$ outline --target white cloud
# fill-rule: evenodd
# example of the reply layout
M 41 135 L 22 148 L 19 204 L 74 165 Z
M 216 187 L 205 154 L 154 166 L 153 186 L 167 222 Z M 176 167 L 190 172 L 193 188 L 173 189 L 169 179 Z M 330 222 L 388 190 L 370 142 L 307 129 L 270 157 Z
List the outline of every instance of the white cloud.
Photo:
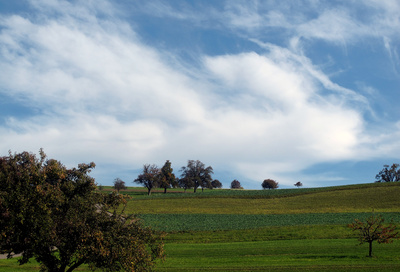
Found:
M 140 168 L 143 163 L 163 163 L 167 158 L 177 165 L 183 165 L 187 159 L 199 159 L 218 172 L 219 168 L 261 183 L 264 178 L 276 178 L 282 184 L 293 185 L 288 169 L 294 174 L 316 163 L 358 158 L 361 144 L 364 155 L 373 156 L 367 147 L 371 140 L 365 136 L 365 126 L 362 114 L 369 104 L 364 97 L 335 83 L 307 57 L 284 48 L 254 40 L 268 52 L 263 55 L 255 53 L 215 56 L 203 56 L 204 66 L 189 74 L 178 64 L 165 59 L 161 52 L 142 43 L 128 24 L 116 19 L 107 1 L 102 1 L 97 8 L 94 1 L 75 6 L 65 1 L 48 0 L 40 2 L 41 17 L 2 16 L 0 22 L 2 27 L 0 37 L 0 86 L 6 96 L 23 97 L 30 107 L 41 109 L 42 113 L 26 118 L 8 118 L 5 126 L 0 127 L 1 142 L 0 149 L 3 153 L 10 149 L 36 151 L 43 146 L 47 153 L 66 163 L 86 161 L 119 164 L 125 168 Z M 336 32 L 327 35 L 323 33 L 336 15 L 327 11 L 314 21 L 299 28 L 303 34 L 330 40 L 347 40 L 352 34 L 342 27 L 352 19 L 345 15 L 335 26 Z M 256 27 L 261 17 L 255 21 L 248 20 L 257 9 L 239 11 L 246 19 L 238 22 L 249 27 Z M 288 24 L 280 13 L 268 13 L 267 18 L 281 18 L 279 24 Z M 46 12 L 56 13 L 57 17 L 45 16 Z M 394 139 L 390 137 L 388 147 L 393 147 Z

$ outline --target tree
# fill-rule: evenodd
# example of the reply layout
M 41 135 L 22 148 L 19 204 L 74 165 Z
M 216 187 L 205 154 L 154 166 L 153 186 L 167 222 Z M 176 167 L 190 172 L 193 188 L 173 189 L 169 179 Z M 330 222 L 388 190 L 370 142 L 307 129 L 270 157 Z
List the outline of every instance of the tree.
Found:
M 400 181 L 400 171 L 399 164 L 394 163 L 389 169 L 389 165 L 384 165 L 384 167 L 376 176 L 376 182 L 396 182 Z
M 231 183 L 231 189 L 243 189 L 243 188 L 238 180 L 234 179 Z
M 206 188 L 211 188 L 211 183 L 212 179 L 211 174 L 213 174 L 213 169 L 211 166 L 205 167 L 205 164 L 198 160 L 194 161 L 195 160 L 188 160 L 188 163 L 186 167 L 185 166 L 181 168 L 181 179 L 182 179 L 189 184 L 193 184 L 194 192 L 196 192 L 197 188 L 200 187 L 203 189 Z
M 114 185 L 113 188 L 119 193 L 120 190 L 126 190 L 127 188 L 124 181 L 123 182 L 120 178 L 116 178 L 114 181 Z
M 223 186 L 221 182 L 217 179 L 216 179 L 211 182 L 212 188 L 222 188 Z
M 72 271 L 83 264 L 87 264 L 91 270 L 100 269 L 111 271 L 127 270 L 132 271 L 146 271 L 155 263 L 156 259 L 164 257 L 163 249 L 162 236 L 149 228 L 142 226 L 139 220 L 131 216 L 123 216 L 120 204 L 125 205 L 127 200 L 126 196 L 115 194 L 104 194 L 96 191 L 95 180 L 89 176 L 90 171 L 95 167 L 95 163 L 85 164 L 79 164 L 77 168 L 69 169 L 56 160 L 47 160 L 44 151 L 40 150 L 40 160 L 33 154 L 26 152 L 0 157 L 0 254 L 8 254 L 8 258 L 15 254 L 22 254 L 19 264 L 26 264 L 32 257 L 41 264 L 42 271 Z
M 189 178 L 183 177 L 185 178 L 181 178 L 177 180 L 178 184 L 179 187 L 184 189 L 185 194 L 186 192 L 187 191 L 185 190 L 190 189 L 194 187 L 194 185 L 191 179 Z
M 177 184 L 175 176 L 173 173 L 173 169 L 171 167 L 171 162 L 168 160 L 167 160 L 162 168 L 161 168 L 159 180 L 159 186 L 160 188 L 164 188 L 164 193 L 166 193 L 167 189 L 173 187 L 175 187 Z
M 298 187 L 298 188 L 304 185 L 299 181 L 298 182 L 293 185 L 297 187 Z
M 279 183 L 274 180 L 270 179 L 265 179 L 262 183 L 262 188 L 265 189 L 275 189 L 279 187 Z
M 381 215 L 375 216 L 372 215 L 364 221 L 361 221 L 357 219 L 352 223 L 347 226 L 354 230 L 359 232 L 359 237 L 358 237 L 361 245 L 366 241 L 369 245 L 369 252 L 368 256 L 371 257 L 372 255 L 372 244 L 375 240 L 379 243 L 390 243 L 398 236 L 398 232 L 396 232 L 396 228 L 392 223 L 387 226 L 383 226 L 384 220 Z
M 138 176 L 134 181 L 136 183 L 141 184 L 148 189 L 148 195 L 151 195 L 151 191 L 152 189 L 157 187 L 158 186 L 159 176 L 160 171 L 156 165 L 145 164 L 143 167 L 143 172 L 140 174 Z

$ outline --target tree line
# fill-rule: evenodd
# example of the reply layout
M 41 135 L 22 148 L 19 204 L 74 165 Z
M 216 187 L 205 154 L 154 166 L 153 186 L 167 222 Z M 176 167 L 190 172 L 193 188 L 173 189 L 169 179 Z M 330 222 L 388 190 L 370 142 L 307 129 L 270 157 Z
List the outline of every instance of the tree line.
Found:
M 188 189 L 193 189 L 195 193 L 199 187 L 202 189 L 206 188 L 222 188 L 222 183 L 218 180 L 212 178 L 213 170 L 212 166 L 205 166 L 205 164 L 198 160 L 188 160 L 187 166 L 183 166 L 180 170 L 181 174 L 179 178 L 174 175 L 170 160 L 167 160 L 161 169 L 154 164 L 144 164 L 142 171 L 133 182 L 144 186 L 148 191 L 148 195 L 150 195 L 153 188 L 163 188 L 165 194 L 169 188 L 182 188 L 186 191 Z

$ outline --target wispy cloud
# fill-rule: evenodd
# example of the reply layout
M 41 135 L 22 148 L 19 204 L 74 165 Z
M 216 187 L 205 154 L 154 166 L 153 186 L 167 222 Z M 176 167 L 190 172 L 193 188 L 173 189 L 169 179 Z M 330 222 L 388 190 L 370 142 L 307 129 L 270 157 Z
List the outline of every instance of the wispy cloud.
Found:
M 284 13 L 287 7 L 271 11 L 261 2 L 254 1 L 246 5 L 237 2 L 212 9 L 211 17 L 217 26 L 210 24 L 201 27 L 223 27 L 234 33 L 239 29 L 246 32 L 245 40 L 258 44 L 260 51 L 216 55 L 197 55 L 198 63 L 187 72 L 188 66 L 173 56 L 167 56 L 155 47 L 144 43 L 129 23 L 120 17 L 120 11 L 109 1 L 89 1 L 75 5 L 68 1 L 48 0 L 30 2 L 38 12 L 33 15 L 4 15 L 0 17 L 0 93 L 12 101 L 23 97 L 27 106 L 40 109 L 35 115 L 23 118 L 10 115 L 5 117 L 5 125 L 0 128 L 0 150 L 34 151 L 43 146 L 49 154 L 69 163 L 93 160 L 101 164 L 113 163 L 125 168 L 139 168 L 144 163 L 162 163 L 169 158 L 177 168 L 185 163 L 187 159 L 199 159 L 214 167 L 215 171 L 228 171 L 257 183 L 266 178 L 281 178 L 280 184 L 293 185 L 293 176 L 315 163 L 358 159 L 361 153 L 366 159 L 388 151 L 392 153 L 400 149 L 397 143 L 398 128 L 377 138 L 370 135 L 363 115 L 371 109 L 367 97 L 337 83 L 310 59 L 300 45 L 290 47 L 289 42 L 301 36 L 309 40 L 319 39 L 340 44 L 368 35 L 368 27 L 343 10 L 326 10 L 311 18 L 297 12 L 293 18 Z M 207 12 L 202 12 L 193 19 L 192 7 L 180 6 L 179 10 L 163 2 L 150 2 L 142 8 L 154 10 L 154 16 L 166 16 L 187 22 L 206 20 Z M 266 27 L 276 27 L 288 30 L 287 48 L 265 41 L 262 34 Z M 395 53 L 388 37 L 385 45 L 395 60 Z M 317 0 L 309 9 L 320 6 Z

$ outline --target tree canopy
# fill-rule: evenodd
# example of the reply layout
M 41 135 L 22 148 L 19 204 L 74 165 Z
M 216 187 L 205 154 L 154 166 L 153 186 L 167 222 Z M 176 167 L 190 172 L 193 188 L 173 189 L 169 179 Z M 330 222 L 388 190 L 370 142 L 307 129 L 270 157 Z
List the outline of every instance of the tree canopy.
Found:
M 395 162 L 392 166 L 386 165 L 384 165 L 384 167 L 376 176 L 376 182 L 396 182 L 400 181 L 400 165 L 396 163 Z
M 398 233 L 395 225 L 391 224 L 384 226 L 384 220 L 382 216 L 378 215 L 379 216 L 371 216 L 364 221 L 361 221 L 357 219 L 352 223 L 348 225 L 351 229 L 359 233 L 358 238 L 361 244 L 365 242 L 369 244 L 369 252 L 368 256 L 371 257 L 372 255 L 372 244 L 375 240 L 379 243 L 391 243 L 394 239 L 398 237 Z
M 274 180 L 270 179 L 265 179 L 262 183 L 262 188 L 265 189 L 275 189 L 279 187 L 279 183 Z
M 90 269 L 100 268 L 106 271 L 146 271 L 154 264 L 156 259 L 164 257 L 162 236 L 149 228 L 143 227 L 138 219 L 131 216 L 124 216 L 121 211 L 120 206 L 126 204 L 126 197 L 114 193 L 110 194 L 104 194 L 96 191 L 95 180 L 89 176 L 90 171 L 95 167 L 95 163 L 85 164 L 79 164 L 77 168 L 68 169 L 61 162 L 51 159 L 47 160 L 44 151 L 40 150 L 40 159 L 33 154 L 26 152 L 0 157 L 0 254 L 6 254 L 10 257 L 14 254 L 23 254 L 19 264 L 27 263 L 32 257 L 41 264 L 43 271 L 71 271 L 83 264 L 88 264 Z
M 198 160 L 188 160 L 188 162 L 187 166 L 182 167 L 181 170 L 182 174 L 181 175 L 181 179 L 187 183 L 192 185 L 194 189 L 195 193 L 198 187 L 205 188 L 211 188 L 211 183 L 212 179 L 213 169 L 211 166 L 206 167 L 205 164 Z
M 231 189 L 243 189 L 243 187 L 242 187 L 240 182 L 239 181 L 235 179 L 235 181 L 234 179 L 231 183 Z
M 127 188 L 124 181 L 119 178 L 117 178 L 114 180 L 114 184 L 113 188 L 119 192 L 121 190 L 126 190 Z
M 212 188 L 222 188 L 223 186 L 221 182 L 217 179 L 215 179 L 211 182 Z
M 297 187 L 298 187 L 298 188 L 302 186 L 303 186 L 302 182 L 299 181 L 293 185 Z
M 159 186 L 160 188 L 164 188 L 164 193 L 166 193 L 167 189 L 173 187 L 177 186 L 176 178 L 173 172 L 173 168 L 171 166 L 171 162 L 168 160 L 167 160 L 164 165 L 161 169 L 159 175 Z
M 141 184 L 147 188 L 148 190 L 148 195 L 151 195 L 151 191 L 152 189 L 157 187 L 158 185 L 160 175 L 159 174 L 160 170 L 159 169 L 156 165 L 144 164 L 142 173 L 138 175 L 138 177 L 133 181 L 136 183 Z

